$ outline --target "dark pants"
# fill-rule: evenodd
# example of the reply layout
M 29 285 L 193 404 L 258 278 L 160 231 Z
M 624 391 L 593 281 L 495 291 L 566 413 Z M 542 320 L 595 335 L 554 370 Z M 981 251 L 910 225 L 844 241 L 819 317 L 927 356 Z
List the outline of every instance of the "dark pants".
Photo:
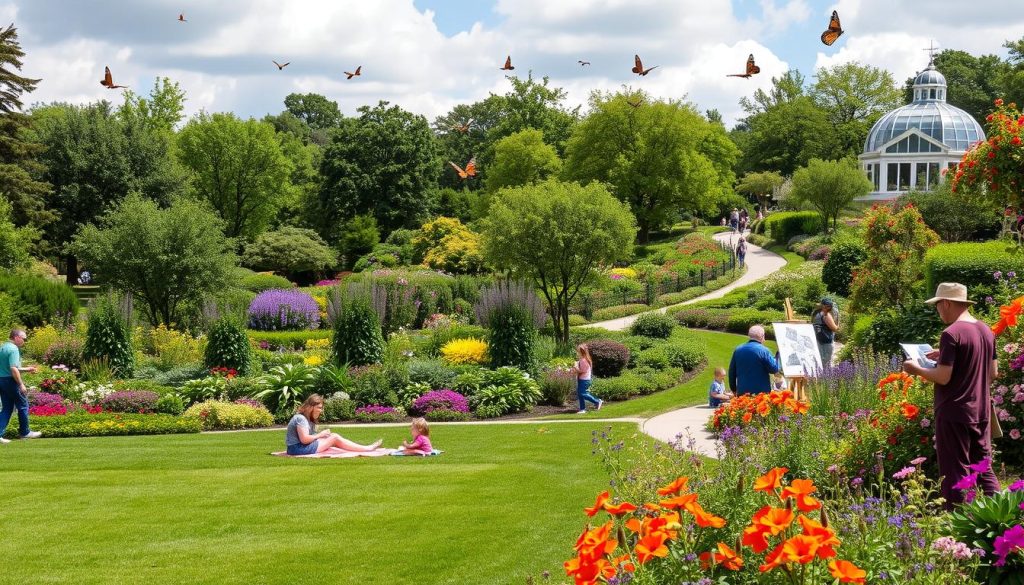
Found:
M 989 422 L 981 423 L 966 423 L 936 419 L 935 424 L 935 442 L 939 472 L 943 477 L 939 494 L 946 500 L 947 509 L 964 500 L 962 492 L 952 486 L 971 473 L 968 466 L 979 462 L 987 457 L 991 457 L 991 448 Z M 999 491 L 1000 486 L 992 469 L 979 475 L 978 486 L 983 493 L 990 494 Z
M 2 401 L 2 409 L 0 409 L 0 437 L 2 437 L 6 430 L 13 412 L 17 408 L 19 427 L 19 436 L 23 437 L 30 432 L 28 415 L 29 405 L 26 397 L 21 394 L 19 386 L 12 376 L 0 377 L 0 401 Z

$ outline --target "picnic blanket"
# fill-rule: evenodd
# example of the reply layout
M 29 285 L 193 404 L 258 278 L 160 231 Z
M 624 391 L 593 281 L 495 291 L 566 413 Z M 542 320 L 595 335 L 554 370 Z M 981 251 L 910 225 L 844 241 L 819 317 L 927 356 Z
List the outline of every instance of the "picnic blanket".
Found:
M 432 452 L 426 453 L 406 453 L 400 450 L 395 450 L 389 455 L 396 456 L 434 456 L 439 455 L 444 452 L 433 448 Z
M 362 452 L 349 451 L 333 447 L 325 451 L 316 454 L 304 455 L 288 455 L 287 451 L 272 452 L 271 455 L 284 457 L 307 458 L 342 458 L 365 457 L 376 457 L 392 455 L 395 450 L 386 448 L 379 448 L 375 450 Z

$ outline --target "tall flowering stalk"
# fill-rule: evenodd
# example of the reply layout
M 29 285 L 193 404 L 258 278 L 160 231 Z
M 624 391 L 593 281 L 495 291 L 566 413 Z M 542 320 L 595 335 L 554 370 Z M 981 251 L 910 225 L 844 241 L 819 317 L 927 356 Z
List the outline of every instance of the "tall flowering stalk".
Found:
M 254 329 L 268 331 L 282 330 L 315 329 L 320 325 L 320 311 L 319 306 L 311 296 L 301 291 L 280 289 L 272 289 L 263 292 L 255 297 L 248 308 L 249 326 Z

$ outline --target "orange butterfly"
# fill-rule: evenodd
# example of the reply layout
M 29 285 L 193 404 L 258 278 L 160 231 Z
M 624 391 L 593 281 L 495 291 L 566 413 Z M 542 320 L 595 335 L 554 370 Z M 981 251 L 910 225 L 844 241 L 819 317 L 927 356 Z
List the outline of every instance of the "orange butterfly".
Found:
M 110 71 L 109 67 L 105 67 L 105 73 L 104 77 L 100 82 L 101 84 L 109 89 L 126 88 L 130 86 L 124 85 L 116 85 L 113 83 L 111 71 Z
M 177 19 L 180 22 L 187 22 L 187 20 L 185 18 L 183 13 L 180 13 Z
M 467 133 L 469 130 L 474 120 L 471 118 L 463 124 L 457 124 L 453 126 L 453 129 L 461 133 Z
M 287 62 L 283 64 L 280 64 L 275 61 L 271 61 L 279 68 L 277 69 L 282 70 L 291 63 L 289 62 Z
M 475 178 L 476 174 L 476 168 L 475 157 L 472 157 L 467 164 L 465 170 L 449 160 L 449 163 L 461 179 Z
M 508 55 L 506 61 L 504 65 L 500 70 L 514 70 L 515 68 L 512 64 L 511 60 L 510 55 Z
M 635 54 L 635 64 L 631 71 L 641 76 L 646 76 L 649 72 L 658 67 L 659 66 L 655 66 L 645 69 L 639 56 Z
M 746 78 L 750 78 L 751 76 L 760 72 L 760 67 L 755 64 L 754 56 L 750 54 L 746 63 L 746 70 L 744 74 L 730 74 L 726 76 L 732 76 Z
M 361 74 L 361 65 L 356 68 L 355 72 L 349 72 L 345 71 L 344 73 L 347 77 L 349 80 L 356 76 L 360 76 Z
M 844 32 L 841 27 L 839 16 L 837 11 L 834 10 L 831 16 L 830 22 L 827 30 L 821 34 L 821 41 L 827 46 L 831 46 Z

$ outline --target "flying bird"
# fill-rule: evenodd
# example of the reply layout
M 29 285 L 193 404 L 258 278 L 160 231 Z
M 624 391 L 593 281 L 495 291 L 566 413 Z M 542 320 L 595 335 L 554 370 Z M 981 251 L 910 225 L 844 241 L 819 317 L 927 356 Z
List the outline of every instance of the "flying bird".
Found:
M 185 18 L 183 13 L 180 13 L 177 19 L 180 22 L 187 22 L 187 20 Z
M 278 67 L 279 70 L 283 70 L 284 68 L 290 64 L 290 62 L 287 62 L 283 64 L 280 64 L 275 61 L 271 61 Z
M 841 27 L 839 16 L 837 11 L 833 10 L 827 30 L 821 34 L 821 41 L 827 46 L 831 46 L 844 32 Z
M 508 55 L 506 61 L 504 65 L 500 70 L 514 70 L 515 68 L 512 64 L 511 60 L 510 55 Z
M 643 104 L 643 100 L 644 99 L 640 98 L 635 101 L 627 99 L 627 103 L 634 108 L 638 108 Z
M 750 54 L 746 63 L 746 69 L 744 74 L 730 74 L 726 76 L 732 76 L 746 78 L 750 78 L 751 76 L 760 72 L 760 67 L 755 64 L 754 56 Z
M 590 61 L 578 60 L 579 65 L 582 66 L 586 66 L 591 65 L 591 62 Z
M 474 119 L 470 118 L 469 120 L 464 123 L 460 124 L 454 124 L 453 129 L 461 133 L 467 133 L 469 130 Z
M 639 56 L 635 54 L 635 64 L 631 71 L 641 76 L 646 76 L 649 72 L 658 67 L 659 66 L 655 66 L 645 69 Z
M 123 88 L 127 88 L 130 86 L 124 85 L 115 85 L 112 79 L 112 75 L 109 67 L 105 67 L 105 71 L 104 78 L 100 82 L 101 84 L 109 89 Z
M 343 73 L 346 75 L 349 80 L 356 76 L 360 76 L 361 74 L 361 65 L 356 68 L 354 72 L 350 72 L 346 71 Z
M 456 172 L 460 178 L 464 180 L 470 178 L 474 178 L 476 175 L 476 168 L 475 157 L 472 157 L 468 162 L 465 168 L 465 170 L 449 160 L 449 163 Z

